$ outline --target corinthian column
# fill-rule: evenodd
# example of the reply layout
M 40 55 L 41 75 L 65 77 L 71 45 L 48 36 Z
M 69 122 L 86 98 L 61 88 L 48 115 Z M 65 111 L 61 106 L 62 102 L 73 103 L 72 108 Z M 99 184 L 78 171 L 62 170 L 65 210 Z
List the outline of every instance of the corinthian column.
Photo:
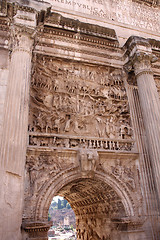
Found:
M 152 53 L 151 48 L 147 40 L 138 38 L 132 38 L 129 44 L 129 54 L 130 62 L 133 68 L 137 81 L 139 96 L 142 112 L 147 140 L 148 147 L 151 163 L 155 185 L 156 186 L 157 196 L 158 203 L 160 203 L 160 101 L 153 75 L 152 67 L 151 64 L 157 59 Z
M 10 34 L 11 51 L 8 82 L 6 95 L 4 119 L 2 127 L 2 131 L 0 149 L 0 179 L 1 177 L 0 186 L 0 210 L 1 214 L 0 219 L 0 233 L 1 239 L 14 240 L 18 240 L 22 239 L 21 232 L 23 198 L 24 170 L 27 145 L 27 137 L 29 97 L 29 90 L 31 70 L 31 64 L 33 44 L 34 42 L 33 36 L 38 22 L 42 22 L 47 12 L 49 11 L 50 5 L 41 1 L 23 1 L 17 0 L 16 2 L 11 0 L 9 4 L 13 3 L 14 13 Z
M 12 30 L 14 40 L 14 44 L 13 49 L 11 56 L 9 76 L 7 91 L 7 93 L 3 129 L 2 133 L 1 156 L 1 163 L 6 170 L 13 173 L 17 174 L 21 176 L 24 166 L 24 160 L 26 152 L 27 138 L 28 112 L 28 107 L 29 87 L 31 68 L 31 63 L 33 40 L 30 34 L 25 30 L 18 28 L 14 26 Z
M 20 228 L 22 220 L 23 187 L 23 180 L 27 140 L 28 111 L 29 95 L 29 88 L 31 69 L 31 64 L 33 41 L 32 35 L 35 29 L 36 23 L 35 13 L 25 13 L 26 25 L 22 24 L 21 17 L 23 21 L 23 12 L 20 10 L 14 18 L 12 27 L 11 28 L 11 54 L 9 70 L 9 75 L 6 95 L 4 119 L 2 129 L 2 133 L 0 151 L 0 169 L 3 170 L 0 186 L 1 198 L 0 202 L 1 218 L 0 216 L 1 223 L 0 234 L 1 238 L 10 240 L 13 239 L 21 240 Z

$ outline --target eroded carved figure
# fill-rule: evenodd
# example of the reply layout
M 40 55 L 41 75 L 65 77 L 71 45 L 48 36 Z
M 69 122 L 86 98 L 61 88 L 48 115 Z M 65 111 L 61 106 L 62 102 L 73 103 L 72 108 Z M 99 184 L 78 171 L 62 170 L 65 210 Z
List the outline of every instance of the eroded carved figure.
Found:
M 95 150 L 87 150 L 87 151 L 83 149 L 82 149 L 80 150 L 79 151 L 79 159 L 80 163 L 81 171 L 92 171 L 96 170 L 96 165 L 98 164 L 99 156 L 97 151 Z
M 131 167 L 123 165 L 122 164 L 120 160 L 118 158 L 115 162 L 115 166 L 111 166 L 112 170 L 112 172 L 115 176 L 119 178 L 128 185 L 128 187 L 132 189 L 133 190 L 134 190 L 136 186 L 135 183 L 135 175 L 134 177 L 135 173 L 132 171 Z
M 100 143 L 94 140 L 93 141 L 73 139 L 73 136 L 91 137 L 102 138 L 101 141 L 105 141 L 103 139 L 129 140 L 133 141 L 133 131 L 130 116 L 128 102 L 124 82 L 125 78 L 123 72 L 119 69 L 115 69 L 104 67 L 89 66 L 86 64 L 69 63 L 64 61 L 54 60 L 49 57 L 42 57 L 37 54 L 34 66 L 34 73 L 32 77 L 31 102 L 29 123 L 30 139 L 30 144 L 40 146 L 53 146 L 58 147 L 58 141 L 60 146 L 71 148 L 72 147 L 83 147 L 83 145 L 88 148 L 98 148 L 120 150 L 131 150 L 134 145 L 127 142 L 106 142 Z M 48 133 L 54 135 L 54 140 L 45 137 L 41 137 L 40 133 L 43 134 Z M 66 139 L 58 139 L 56 134 L 67 135 Z M 35 136 L 36 132 L 40 135 Z

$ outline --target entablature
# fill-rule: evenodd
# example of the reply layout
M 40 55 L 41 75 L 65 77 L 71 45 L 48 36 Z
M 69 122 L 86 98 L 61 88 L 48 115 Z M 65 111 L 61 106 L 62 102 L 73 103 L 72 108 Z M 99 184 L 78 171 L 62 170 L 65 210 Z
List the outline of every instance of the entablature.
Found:
M 52 56 L 60 57 L 77 60 L 88 61 L 95 63 L 99 63 L 103 64 L 112 65 L 122 66 L 122 55 L 118 40 L 114 29 L 111 29 L 92 24 L 89 24 L 72 19 L 63 17 L 62 15 L 55 13 L 51 13 L 51 15 L 46 18 L 43 25 L 39 27 L 36 37 L 36 43 L 34 52 L 37 53 L 46 54 Z
M 50 26 L 60 28 L 82 34 L 85 34 L 102 38 L 106 38 L 117 42 L 117 37 L 114 29 L 112 29 L 108 28 L 93 24 L 82 22 L 78 20 L 73 19 L 64 17 L 60 14 L 52 12 L 49 17 L 45 19 L 44 24 L 44 26 Z

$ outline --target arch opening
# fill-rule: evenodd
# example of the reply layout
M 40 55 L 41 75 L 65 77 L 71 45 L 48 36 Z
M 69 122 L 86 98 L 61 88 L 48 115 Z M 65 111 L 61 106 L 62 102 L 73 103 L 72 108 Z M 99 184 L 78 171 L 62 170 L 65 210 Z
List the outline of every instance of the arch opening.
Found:
M 48 240 L 76 240 L 76 223 L 75 216 L 74 212 L 71 207 L 67 200 L 62 197 L 58 196 L 57 196 L 53 198 L 51 204 L 49 208 L 48 215 L 48 221 L 52 221 L 52 225 L 48 232 Z
M 125 208 L 121 199 L 113 188 L 106 183 L 100 180 L 89 178 L 80 178 L 69 183 L 65 185 L 58 191 L 58 195 L 63 197 L 68 201 L 72 208 L 75 214 L 76 218 L 76 230 L 77 240 L 98 240 L 121 239 L 115 237 L 118 233 L 115 224 L 115 218 L 117 222 L 126 217 L 126 213 Z

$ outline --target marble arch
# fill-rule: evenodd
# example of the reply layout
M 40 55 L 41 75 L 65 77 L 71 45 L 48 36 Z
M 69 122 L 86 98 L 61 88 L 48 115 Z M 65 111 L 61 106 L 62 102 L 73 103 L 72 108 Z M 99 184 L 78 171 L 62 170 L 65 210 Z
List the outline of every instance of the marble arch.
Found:
M 159 18 L 160 5 L 158 0 L 83 0 L 83 4 L 76 0 L 48 0 L 44 1 L 32 0 L 1 0 L 0 5 L 0 177 L 0 212 L 0 237 L 5 240 L 46 240 L 50 223 L 46 222 L 48 207 L 53 195 L 60 194 L 68 198 L 77 215 L 77 232 L 78 240 L 140 240 L 159 240 L 160 232 L 160 158 L 160 104 L 159 100 L 160 92 L 160 22 Z
M 36 202 L 28 205 L 28 199 L 25 201 L 24 216 L 29 215 L 25 213 L 31 211 L 30 205 L 35 204 L 35 216 L 29 213 L 33 218 L 29 219 L 23 219 L 24 223 L 24 228 L 27 232 L 28 229 L 32 230 L 33 226 L 32 223 L 36 225 L 37 228 L 44 229 L 45 227 L 44 236 L 46 235 L 48 228 L 47 229 L 48 210 L 53 196 L 59 195 L 64 197 L 68 200 L 76 214 L 77 230 L 81 236 L 82 226 L 90 221 L 89 227 L 90 231 L 85 228 L 86 235 L 90 236 L 91 227 L 97 235 L 97 239 L 109 239 L 110 237 L 116 239 L 113 226 L 117 225 L 120 229 L 132 224 L 139 226 L 142 232 L 141 226 L 144 224 L 144 219 L 140 218 L 137 213 L 137 209 L 135 207 L 137 199 L 136 200 L 131 197 L 133 193 L 128 190 L 124 184 L 116 179 L 114 175 L 97 172 L 83 172 L 75 170 L 65 170 L 67 171 L 62 171 L 54 178 L 44 180 L 45 186 L 38 196 Z M 101 228 L 107 228 L 100 237 L 101 231 L 98 226 L 99 220 L 101 223 Z M 120 231 L 115 234 L 127 234 Z M 92 225 L 93 219 L 95 223 Z M 79 235 L 79 239 L 81 239 Z
M 93 187 L 95 179 L 98 179 L 105 184 L 108 184 L 117 193 L 121 200 L 124 206 L 125 210 L 126 216 L 131 217 L 137 214 L 136 213 L 135 205 L 134 201 L 125 187 L 121 185 L 121 183 L 115 180 L 114 176 L 109 176 L 102 174 L 96 174 L 96 172 L 94 178 L 90 177 L 91 178 L 82 177 L 81 174 L 77 174 L 77 172 L 74 173 L 70 172 L 68 174 L 62 173 L 61 177 L 57 177 L 57 181 L 53 179 L 48 181 L 50 182 L 46 185 L 47 192 L 44 188 L 44 195 L 42 191 L 41 195 L 38 200 L 36 205 L 37 207 L 36 211 L 35 220 L 37 221 L 42 218 L 47 219 L 48 215 L 48 210 L 50 205 L 51 199 L 52 201 L 53 196 L 60 195 L 64 195 L 61 192 L 63 188 L 68 185 L 73 184 L 79 180 L 83 181 L 88 179 L 92 182 L 93 180 Z M 67 195 L 64 197 L 67 197 L 69 201 L 69 196 L 68 198 Z M 63 181 L 64 178 L 68 180 Z

